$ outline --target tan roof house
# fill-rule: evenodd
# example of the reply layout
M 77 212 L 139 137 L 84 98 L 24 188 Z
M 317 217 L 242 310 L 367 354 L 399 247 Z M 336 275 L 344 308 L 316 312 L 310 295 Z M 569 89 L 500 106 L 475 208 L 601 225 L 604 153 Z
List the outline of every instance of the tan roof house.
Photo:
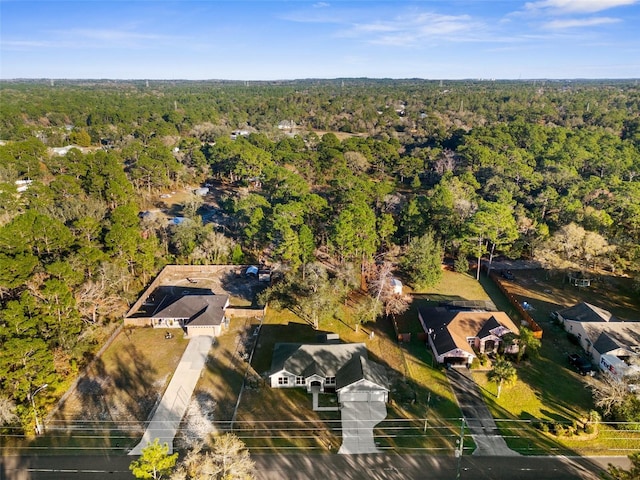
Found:
M 462 311 L 454 310 L 444 307 L 435 307 L 431 308 L 420 308 L 418 312 L 419 319 L 426 334 L 428 343 L 431 348 L 437 362 L 441 364 L 458 365 L 470 365 L 477 356 L 476 352 L 485 354 L 497 352 L 504 336 L 509 333 L 519 335 L 519 329 L 506 313 L 494 311 Z M 512 344 L 507 347 L 506 353 L 515 353 L 519 350 L 517 344 Z

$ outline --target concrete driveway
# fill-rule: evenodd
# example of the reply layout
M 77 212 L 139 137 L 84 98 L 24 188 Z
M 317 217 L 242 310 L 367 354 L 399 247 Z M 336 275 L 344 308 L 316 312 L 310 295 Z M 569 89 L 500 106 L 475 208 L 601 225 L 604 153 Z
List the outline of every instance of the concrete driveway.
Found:
M 515 456 L 520 455 L 509 448 L 501 435 L 489 410 L 484 401 L 476 384 L 473 379 L 467 376 L 465 371 L 460 371 L 455 368 L 447 371 L 448 378 L 462 413 L 477 447 L 472 455 L 497 456 Z
M 379 451 L 375 445 L 373 433 L 373 428 L 387 416 L 386 403 L 378 401 L 368 402 L 363 401 L 361 402 L 343 402 L 341 409 L 341 418 L 343 442 L 338 452 L 340 454 L 355 454 L 378 453 Z
M 186 411 L 213 342 L 213 337 L 207 336 L 196 336 L 191 339 L 156 410 L 154 415 L 146 430 L 142 439 L 129 453 L 129 455 L 140 455 L 143 448 L 158 438 L 161 445 L 165 443 L 169 444 L 169 453 L 173 453 L 173 441 L 180 423 Z

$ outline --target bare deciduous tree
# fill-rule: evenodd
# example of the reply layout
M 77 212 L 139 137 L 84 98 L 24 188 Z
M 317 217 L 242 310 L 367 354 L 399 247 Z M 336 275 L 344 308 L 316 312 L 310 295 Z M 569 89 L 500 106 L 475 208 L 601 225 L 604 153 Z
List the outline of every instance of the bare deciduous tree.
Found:
M 546 242 L 535 250 L 535 258 L 545 266 L 551 268 L 566 268 L 581 269 L 587 267 L 594 267 L 598 265 L 601 259 L 613 251 L 614 247 L 609 245 L 606 239 L 596 232 L 588 231 L 574 223 L 564 226 Z
M 15 413 L 15 409 L 16 407 L 13 401 L 6 397 L 2 396 L 0 399 L 0 426 L 6 425 L 10 425 L 14 423 L 18 422 L 19 418 Z
M 602 410 L 605 416 L 611 414 L 616 407 L 624 403 L 626 398 L 630 394 L 628 381 L 621 380 L 609 375 L 604 375 L 601 381 L 591 385 L 595 405 Z
M 251 480 L 255 478 L 254 472 L 255 466 L 244 443 L 234 434 L 228 433 L 214 438 L 209 451 L 205 451 L 205 445 L 197 444 L 186 456 L 171 477 L 171 480 L 213 479 L 228 480 Z

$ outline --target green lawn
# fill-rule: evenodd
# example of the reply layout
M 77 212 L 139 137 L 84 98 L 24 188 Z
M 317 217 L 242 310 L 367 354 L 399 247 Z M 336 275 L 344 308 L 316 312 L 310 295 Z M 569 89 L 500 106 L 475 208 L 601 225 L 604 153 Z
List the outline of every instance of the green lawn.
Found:
M 508 283 L 510 290 L 519 301 L 528 301 L 533 307 L 532 316 L 543 329 L 542 346 L 539 357 L 530 359 L 517 366 L 519 379 L 515 385 L 503 388 L 500 398 L 496 398 L 497 386 L 487 381 L 485 372 L 475 372 L 474 377 L 481 388 L 486 401 L 495 418 L 501 420 L 497 422 L 510 447 L 522 452 L 534 454 L 549 453 L 605 455 L 627 455 L 627 449 L 640 450 L 640 433 L 626 432 L 601 424 L 598 435 L 585 435 L 556 437 L 532 428 L 528 421 L 535 419 L 560 422 L 570 425 L 575 421 L 582 422 L 594 407 L 589 383 L 592 379 L 582 377 L 568 367 L 567 354 L 580 349 L 569 341 L 564 330 L 550 321 L 549 313 L 563 306 L 572 305 L 580 301 L 588 301 L 611 308 L 612 301 L 624 305 L 629 305 L 631 299 L 623 296 L 624 289 L 616 289 L 610 293 L 610 298 L 605 302 L 607 295 L 604 283 L 592 290 L 569 288 L 559 276 L 548 278 L 544 271 L 533 270 L 519 275 L 516 271 L 516 281 Z M 505 297 L 489 278 L 484 277 L 481 281 L 494 302 L 499 308 L 507 302 Z M 627 308 L 618 308 L 618 312 L 625 312 L 628 318 L 634 314 Z M 504 309 L 514 317 L 515 310 L 507 303 Z

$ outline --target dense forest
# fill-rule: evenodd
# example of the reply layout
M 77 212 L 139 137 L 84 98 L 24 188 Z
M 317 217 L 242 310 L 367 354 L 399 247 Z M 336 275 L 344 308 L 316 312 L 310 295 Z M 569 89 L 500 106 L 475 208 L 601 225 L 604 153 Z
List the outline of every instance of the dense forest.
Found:
M 327 297 L 337 297 L 360 284 L 355 275 L 387 259 L 417 289 L 434 281 L 433 266 L 445 260 L 466 272 L 470 260 L 497 255 L 536 260 L 554 268 L 603 271 L 640 278 L 640 86 L 630 81 L 433 82 L 416 80 L 341 79 L 330 81 L 264 82 L 117 82 L 111 81 L 1 82 L 0 90 L 0 411 L 14 411 L 28 425 L 29 394 L 46 382 L 51 398 L 61 393 L 150 278 L 165 264 L 264 262 L 283 273 L 288 285 L 298 285 L 300 306 L 317 323 Z M 187 197 L 172 214 L 185 220 L 175 223 L 152 213 L 163 209 L 160 194 L 208 185 L 215 207 L 194 194 Z M 341 282 L 327 282 L 319 260 L 334 267 L 331 274 Z M 75 146 L 61 155 L 54 147 Z

